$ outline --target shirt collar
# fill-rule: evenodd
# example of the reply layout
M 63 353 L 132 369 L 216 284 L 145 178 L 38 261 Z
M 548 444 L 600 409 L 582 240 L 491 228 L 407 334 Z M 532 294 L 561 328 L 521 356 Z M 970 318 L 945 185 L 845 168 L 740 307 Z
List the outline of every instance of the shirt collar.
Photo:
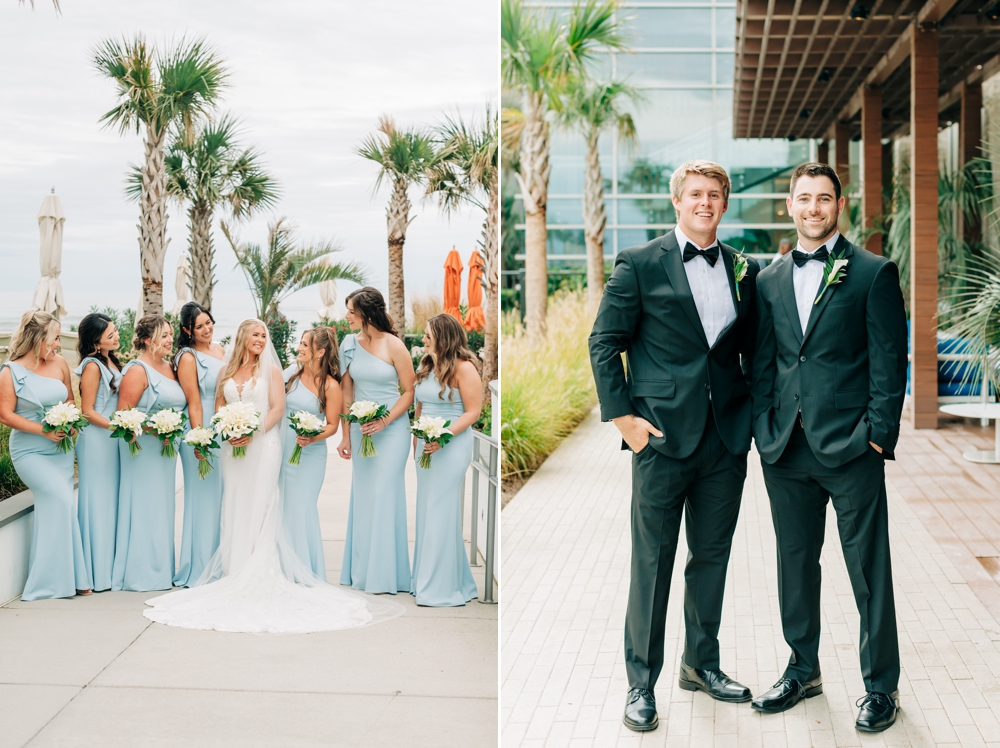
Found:
M 838 229 L 834 234 L 824 245 L 827 249 L 828 253 L 831 253 L 839 240 L 841 235 Z M 812 252 L 806 252 L 798 242 L 795 248 L 796 250 L 810 254 L 821 249 L 818 247 Z
M 718 245 L 719 243 L 717 238 L 713 243 L 705 247 L 700 246 L 685 235 L 678 224 L 674 230 L 679 247 L 682 251 L 688 242 L 697 248 L 703 250 L 709 247 Z

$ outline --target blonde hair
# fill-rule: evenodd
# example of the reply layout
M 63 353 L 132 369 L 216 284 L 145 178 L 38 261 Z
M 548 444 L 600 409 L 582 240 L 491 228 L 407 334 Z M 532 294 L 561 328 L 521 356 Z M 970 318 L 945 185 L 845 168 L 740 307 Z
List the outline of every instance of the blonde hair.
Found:
M 172 324 L 163 315 L 151 314 L 144 316 L 135 324 L 133 342 L 133 348 L 138 351 L 144 351 L 148 349 L 151 342 L 157 344 L 164 328 Z
M 680 200 L 682 196 L 684 183 L 688 174 L 699 174 L 706 177 L 718 180 L 721 184 L 724 201 L 728 202 L 731 189 L 731 180 L 724 168 L 713 162 L 698 159 L 688 161 L 680 165 L 673 173 L 670 180 L 670 186 L 671 194 L 674 199 Z
M 221 392 L 225 382 L 234 377 L 239 368 L 250 361 L 249 341 L 252 331 L 258 327 L 263 327 L 266 335 L 270 336 L 267 327 L 262 321 L 255 319 L 243 320 L 238 329 L 235 336 L 231 355 L 224 371 L 217 381 L 217 390 Z M 260 366 L 260 355 L 252 365 L 251 378 L 256 379 Z
M 16 360 L 30 353 L 40 354 L 41 346 L 54 338 L 53 326 L 59 324 L 58 318 L 44 311 L 31 310 L 23 314 L 17 329 L 12 336 L 9 354 L 9 360 Z
M 416 376 L 416 383 L 424 381 L 433 372 L 441 385 L 439 396 L 443 398 L 446 388 L 451 388 L 448 394 L 449 402 L 453 402 L 454 391 L 458 389 L 458 366 L 461 361 L 470 361 L 479 368 L 477 359 L 468 346 L 467 333 L 461 324 L 450 314 L 439 314 L 427 320 L 427 329 L 431 336 L 434 352 L 428 351 L 421 360 Z

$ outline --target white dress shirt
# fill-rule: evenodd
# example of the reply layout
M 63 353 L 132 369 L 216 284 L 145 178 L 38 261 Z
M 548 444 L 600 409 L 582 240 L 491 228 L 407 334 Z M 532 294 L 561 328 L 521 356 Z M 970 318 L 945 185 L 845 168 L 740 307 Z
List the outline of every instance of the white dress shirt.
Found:
M 815 305 L 815 301 L 822 281 L 826 262 L 811 260 L 801 267 L 795 265 L 792 270 L 793 285 L 799 319 L 803 334 L 807 328 L 810 315 Z M 832 252 L 840 236 L 840 231 L 836 231 L 831 239 L 825 243 L 828 252 Z M 804 252 L 806 251 L 798 244 L 795 249 Z M 815 252 L 821 248 L 817 247 Z
M 713 346 L 720 334 L 732 323 L 736 320 L 736 311 L 725 265 L 726 259 L 720 248 L 719 258 L 712 267 L 705 258 L 700 256 L 683 263 L 687 278 L 709 347 Z M 689 242 L 699 249 L 705 249 L 684 235 L 679 226 L 674 229 L 681 253 Z

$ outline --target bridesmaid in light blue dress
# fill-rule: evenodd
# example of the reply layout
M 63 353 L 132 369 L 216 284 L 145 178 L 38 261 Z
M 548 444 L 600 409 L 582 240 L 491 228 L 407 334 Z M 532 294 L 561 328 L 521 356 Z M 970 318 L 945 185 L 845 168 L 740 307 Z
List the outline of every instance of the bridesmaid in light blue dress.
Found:
M 199 456 L 191 446 L 181 442 L 179 449 L 184 479 L 183 528 L 179 563 L 173 580 L 174 586 L 187 587 L 196 582 L 219 545 L 223 486 L 218 456 L 209 459 L 213 469 L 204 479 L 199 477 Z M 178 349 L 174 360 L 178 381 L 184 391 L 188 409 L 190 429 L 200 426 L 211 427 L 211 419 L 215 412 L 217 378 L 223 365 L 224 349 L 214 341 L 214 319 L 208 309 L 196 302 L 190 302 L 181 307 Z
M 12 461 L 18 475 L 34 494 L 33 530 L 29 556 L 29 572 L 21 599 L 27 601 L 90 594 L 92 585 L 86 567 L 73 487 L 74 451 L 62 452 L 58 445 L 60 438 L 43 432 L 41 419 L 47 409 L 61 402 L 73 402 L 68 363 L 58 354 L 60 325 L 53 316 L 43 312 L 26 312 L 11 342 L 10 361 L 0 366 L 0 422 L 12 429 L 9 445 Z
M 417 461 L 424 452 L 432 455 L 430 468 L 417 467 L 416 527 L 411 592 L 421 606 L 459 606 L 478 596 L 477 585 L 472 575 L 464 545 L 461 507 L 464 500 L 464 479 L 471 464 L 473 448 L 472 426 L 480 416 L 482 401 L 482 381 L 462 325 L 452 315 L 442 314 L 428 320 L 423 341 L 427 352 L 416 374 L 416 416 L 440 417 L 451 422 L 448 428 L 455 435 L 445 446 L 414 439 L 414 454 Z
M 119 335 L 112 318 L 100 313 L 90 313 L 82 319 L 78 328 L 78 351 L 82 364 L 74 371 L 80 378 L 81 408 L 90 425 L 82 431 L 77 440 L 79 484 L 77 508 L 83 544 L 83 554 L 95 591 L 110 590 L 114 556 L 120 474 L 119 446 L 109 433 L 109 420 L 117 407 L 117 393 L 121 380 L 121 366 L 115 354 L 119 347 Z
M 312 437 L 287 434 L 284 441 L 284 456 L 279 480 L 282 491 L 284 525 L 297 555 L 319 578 L 326 580 L 325 562 L 317 504 L 324 480 L 327 461 L 327 440 L 337 433 L 341 419 L 342 400 L 339 354 L 335 330 L 327 327 L 317 327 L 302 333 L 297 356 L 298 365 L 286 370 L 286 417 L 300 411 L 306 411 L 327 420 L 323 432 Z M 288 462 L 297 443 L 302 447 L 299 465 L 292 465 Z
M 155 435 L 144 434 L 137 438 L 142 450 L 132 458 L 125 440 L 119 440 L 121 472 L 115 554 L 112 579 L 112 590 L 149 591 L 171 589 L 174 572 L 175 460 L 161 456 L 161 443 Z M 173 328 L 161 315 L 147 315 L 136 323 L 134 345 L 142 354 L 124 368 L 117 406 L 118 411 L 134 407 L 150 415 L 166 407 L 184 411 L 186 399 L 170 365 L 163 357 L 170 354 L 173 344 Z
M 372 287 L 364 287 L 346 296 L 347 322 L 360 333 L 347 335 L 341 343 L 345 413 L 354 401 L 375 401 L 390 408 L 388 417 L 362 425 L 353 424 L 345 432 L 337 451 L 341 458 L 352 460 L 352 486 L 341 583 L 371 593 L 409 592 L 410 582 L 404 474 L 410 447 L 408 410 L 414 399 L 414 374 L 411 356 L 396 333 L 381 293 Z M 361 453 L 362 434 L 371 434 L 378 455 L 364 458 Z

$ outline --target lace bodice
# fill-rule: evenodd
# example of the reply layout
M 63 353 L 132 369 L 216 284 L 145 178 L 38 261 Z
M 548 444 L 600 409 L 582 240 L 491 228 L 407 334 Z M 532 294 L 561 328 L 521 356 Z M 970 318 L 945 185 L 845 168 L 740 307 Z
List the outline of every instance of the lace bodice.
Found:
M 227 380 L 223 388 L 223 393 L 227 403 L 240 402 L 252 402 L 257 408 L 259 412 L 264 413 L 268 410 L 268 390 L 267 383 L 261 378 L 248 380 L 241 387 L 232 379 Z

